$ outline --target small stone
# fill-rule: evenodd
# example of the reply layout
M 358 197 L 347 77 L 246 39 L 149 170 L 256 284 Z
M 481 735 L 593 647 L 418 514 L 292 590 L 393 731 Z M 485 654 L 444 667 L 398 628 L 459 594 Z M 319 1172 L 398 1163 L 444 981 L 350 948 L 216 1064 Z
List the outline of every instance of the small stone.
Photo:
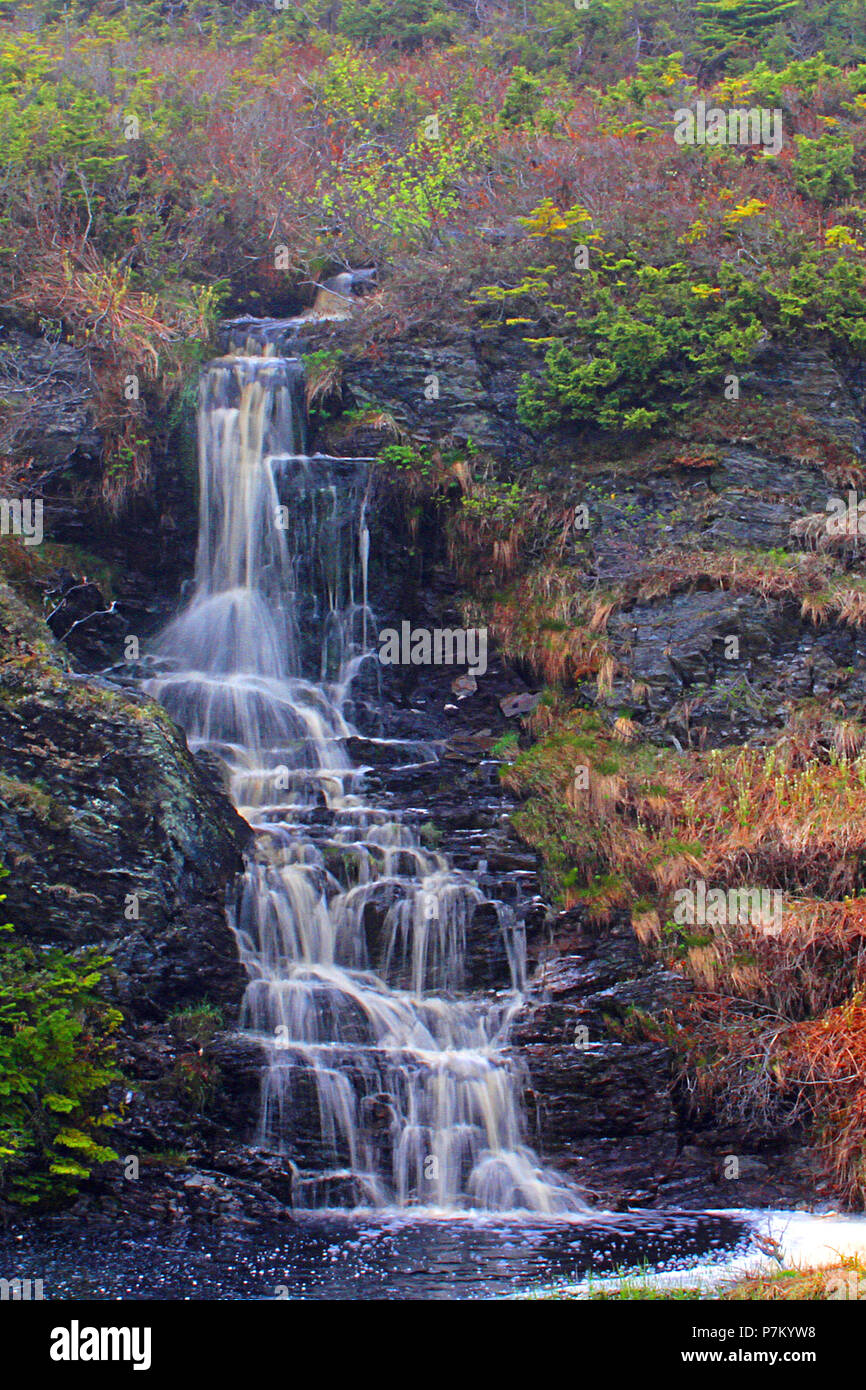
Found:
M 464 698 L 468 695 L 476 693 L 477 687 L 477 681 L 472 673 L 469 672 L 456 678 L 451 685 L 452 692 L 460 698 Z
M 530 713 L 536 708 L 540 701 L 540 695 L 527 692 L 518 692 L 500 698 L 499 705 L 505 717 L 510 718 Z

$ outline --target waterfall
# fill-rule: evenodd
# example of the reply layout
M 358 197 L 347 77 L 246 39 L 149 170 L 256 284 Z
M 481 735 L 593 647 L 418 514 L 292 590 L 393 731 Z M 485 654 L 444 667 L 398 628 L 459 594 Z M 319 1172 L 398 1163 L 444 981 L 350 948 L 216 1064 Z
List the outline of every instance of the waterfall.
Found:
M 552 1213 L 583 1208 L 576 1192 L 542 1168 L 525 1141 L 520 1095 L 526 1076 L 508 1050 L 509 1026 L 523 999 L 523 927 L 509 907 L 493 904 L 508 953 L 510 988 L 466 994 L 466 938 L 478 907 L 489 902 L 474 879 L 422 844 L 415 822 L 366 796 L 363 773 L 346 754 L 360 696 L 375 701 L 378 662 L 367 642 L 377 626 L 368 605 L 370 538 L 366 515 L 370 462 L 307 455 L 302 365 L 247 321 L 237 353 L 216 360 L 202 373 L 199 406 L 200 517 L 194 596 L 159 638 L 151 690 L 186 731 L 191 748 L 210 750 L 223 764 L 231 799 L 256 833 L 230 913 L 248 979 L 240 1023 L 265 1049 L 258 1142 L 295 1163 L 297 1206 L 403 1207 Z

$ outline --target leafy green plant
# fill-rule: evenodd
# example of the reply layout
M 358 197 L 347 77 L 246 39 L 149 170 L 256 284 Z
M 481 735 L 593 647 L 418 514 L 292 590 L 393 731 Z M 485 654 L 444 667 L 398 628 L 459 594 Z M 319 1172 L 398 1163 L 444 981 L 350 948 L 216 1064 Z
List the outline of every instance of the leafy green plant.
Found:
M 517 733 L 509 731 L 497 740 L 493 745 L 491 749 L 491 754 L 495 757 L 505 760 L 509 759 L 519 751 L 519 737 Z
M 55 948 L 34 949 L 8 939 L 13 927 L 1 926 L 0 951 L 0 1192 L 13 1203 L 53 1205 L 73 1195 L 97 1165 L 118 1159 L 115 1151 L 102 1142 L 102 1132 L 118 1119 L 99 1103 L 110 1083 L 121 1076 L 114 1063 L 115 1045 L 111 1037 L 123 1019 L 119 1011 L 107 1004 L 96 989 L 109 959 L 92 950 L 72 955 Z
M 443 832 L 433 821 L 427 821 L 419 827 L 419 837 L 426 848 L 430 850 L 436 849 L 441 841 Z
M 423 449 L 419 449 L 412 445 L 398 444 L 391 444 L 384 447 L 378 455 L 379 462 L 390 469 L 404 470 L 423 475 L 429 474 L 433 468 L 433 462 L 428 452 Z
M 495 483 L 479 484 L 473 494 L 461 497 L 461 507 L 464 513 L 484 521 L 505 525 L 512 523 L 516 520 L 525 504 L 526 498 L 525 490 L 518 480 Z
M 315 408 L 322 412 L 326 400 L 340 395 L 342 376 L 342 355 L 338 350 L 328 349 L 321 349 L 302 357 L 305 376 L 305 396 L 308 410 Z

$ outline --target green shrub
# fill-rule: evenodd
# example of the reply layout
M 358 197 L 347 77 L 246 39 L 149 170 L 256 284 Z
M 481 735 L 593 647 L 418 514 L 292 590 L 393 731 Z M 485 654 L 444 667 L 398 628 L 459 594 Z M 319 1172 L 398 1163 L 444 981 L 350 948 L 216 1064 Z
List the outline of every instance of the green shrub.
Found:
M 754 296 L 744 279 L 722 265 L 715 286 L 693 281 L 691 270 L 682 263 L 659 267 L 601 255 L 599 270 L 586 272 L 584 301 L 596 311 L 574 327 L 569 337 L 556 339 L 546 348 L 543 381 L 524 375 L 519 392 L 519 415 L 530 428 L 543 429 L 567 420 L 595 424 L 609 430 L 642 430 L 687 408 L 687 399 L 703 381 L 713 377 L 720 383 L 727 372 L 747 362 L 765 330 L 753 307 Z
M 110 1039 L 123 1017 L 98 994 L 97 987 L 108 958 L 90 950 L 74 956 L 55 948 L 34 949 L 9 939 L 12 927 L 5 924 L 0 939 L 0 1192 L 13 1203 L 54 1205 L 73 1195 L 95 1166 L 118 1158 L 116 1152 L 101 1142 L 102 1131 L 118 1119 L 99 1103 L 109 1083 L 121 1077 L 114 1064 L 115 1043 Z
M 517 127 L 525 125 L 532 125 L 543 104 L 544 90 L 541 80 L 521 66 L 516 66 L 513 71 L 511 81 L 507 90 L 500 115 L 503 124 L 508 127 Z
M 856 188 L 853 170 L 855 151 L 850 137 L 825 133 L 816 139 L 800 136 L 795 137 L 796 153 L 793 163 L 796 185 L 799 191 L 810 197 L 822 202 L 828 202 L 832 198 L 849 195 Z
M 224 1014 L 220 1007 L 206 1000 L 201 1003 L 176 1010 L 170 1017 L 170 1025 L 175 1036 L 185 1042 L 198 1047 L 204 1046 L 208 1042 L 225 1026 Z
M 451 39 L 455 26 L 455 16 L 448 14 L 438 0 L 344 0 L 338 22 L 339 32 L 361 43 L 379 44 L 386 40 L 393 47 L 409 51 L 419 48 L 426 42 L 443 42 Z

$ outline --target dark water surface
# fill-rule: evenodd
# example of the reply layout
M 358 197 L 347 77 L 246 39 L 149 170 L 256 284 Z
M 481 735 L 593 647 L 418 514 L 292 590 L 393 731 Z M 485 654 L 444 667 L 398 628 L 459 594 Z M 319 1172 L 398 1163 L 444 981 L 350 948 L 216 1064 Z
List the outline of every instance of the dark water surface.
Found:
M 747 1248 L 751 1236 L 746 1222 L 727 1215 L 661 1212 L 550 1220 L 509 1218 L 366 1216 L 334 1213 L 297 1215 L 284 1225 L 254 1231 L 184 1230 L 139 1235 L 44 1226 L 0 1234 L 0 1278 L 42 1279 L 44 1299 L 417 1299 L 461 1299 L 502 1297 L 633 1269 L 668 1270 L 719 1260 Z

